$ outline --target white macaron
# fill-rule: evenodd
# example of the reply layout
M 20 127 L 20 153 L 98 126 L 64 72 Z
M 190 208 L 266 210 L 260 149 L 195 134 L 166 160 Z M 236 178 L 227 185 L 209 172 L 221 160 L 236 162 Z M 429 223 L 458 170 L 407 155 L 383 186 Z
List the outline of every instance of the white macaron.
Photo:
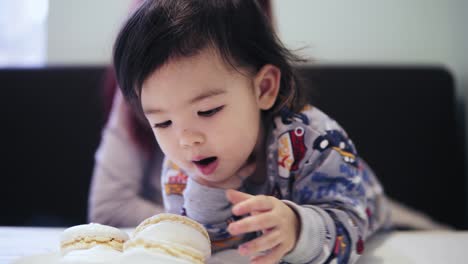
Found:
M 164 213 L 156 215 L 145 220 L 135 229 L 131 239 L 124 244 L 124 255 L 134 255 L 135 258 L 138 252 L 144 252 L 151 253 L 154 257 L 158 256 L 169 256 L 174 259 L 173 263 L 205 263 L 205 260 L 211 256 L 211 246 L 209 236 L 205 228 L 197 222 L 185 216 Z
M 72 251 L 90 249 L 96 246 L 110 249 L 121 252 L 123 249 L 123 245 L 129 238 L 127 233 L 117 228 L 100 224 L 93 223 L 74 226 L 67 229 L 61 234 L 60 245 L 62 255 L 65 255 Z

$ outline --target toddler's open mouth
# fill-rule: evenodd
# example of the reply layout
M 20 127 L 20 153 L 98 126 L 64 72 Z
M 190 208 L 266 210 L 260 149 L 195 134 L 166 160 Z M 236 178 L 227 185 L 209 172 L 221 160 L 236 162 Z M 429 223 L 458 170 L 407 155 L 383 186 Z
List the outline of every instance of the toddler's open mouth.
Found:
M 210 157 L 209 157 L 196 161 L 192 161 L 203 174 L 208 175 L 214 172 L 217 167 L 218 163 L 218 158 L 214 156 Z

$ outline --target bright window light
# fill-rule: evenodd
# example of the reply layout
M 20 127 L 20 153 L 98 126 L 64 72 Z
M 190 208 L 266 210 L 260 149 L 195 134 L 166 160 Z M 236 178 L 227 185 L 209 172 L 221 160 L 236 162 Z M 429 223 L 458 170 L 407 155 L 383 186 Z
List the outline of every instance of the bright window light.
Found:
M 22 67 L 41 66 L 46 63 L 47 37 L 47 28 L 48 0 L 0 0 L 0 67 Z

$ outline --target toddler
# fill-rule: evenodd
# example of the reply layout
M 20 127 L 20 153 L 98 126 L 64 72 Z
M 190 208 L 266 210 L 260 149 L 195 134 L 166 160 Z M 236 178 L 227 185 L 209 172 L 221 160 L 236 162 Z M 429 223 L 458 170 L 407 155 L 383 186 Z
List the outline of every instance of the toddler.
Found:
M 308 104 L 292 64 L 299 60 L 283 46 L 274 33 L 267 19 L 255 0 L 147 0 L 135 11 L 120 31 L 114 46 L 114 65 L 117 79 L 123 95 L 136 112 L 149 123 L 165 157 L 161 178 L 164 205 L 166 211 L 185 215 L 203 224 L 209 232 L 214 250 L 237 247 L 240 254 L 251 257 L 252 263 L 321 263 L 325 262 L 354 263 L 364 251 L 364 240 L 386 223 L 388 216 L 383 190 L 369 166 L 358 155 L 352 141 L 336 122 L 314 106 Z

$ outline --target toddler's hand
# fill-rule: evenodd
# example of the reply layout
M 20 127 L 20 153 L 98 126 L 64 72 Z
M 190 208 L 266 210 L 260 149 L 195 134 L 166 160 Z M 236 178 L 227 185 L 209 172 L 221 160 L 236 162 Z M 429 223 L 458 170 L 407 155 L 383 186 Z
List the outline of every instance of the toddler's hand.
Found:
M 251 232 L 262 231 L 263 235 L 251 241 L 245 243 L 238 247 L 240 255 L 250 255 L 252 263 L 277 263 L 285 255 L 294 248 L 298 235 L 298 231 L 300 230 L 298 218 L 293 210 L 283 202 L 272 196 L 259 195 L 255 196 L 233 190 L 227 190 L 226 194 L 229 201 L 233 203 L 232 213 L 238 216 L 248 214 L 251 215 L 228 225 L 228 231 L 233 235 L 237 235 Z M 260 255 L 258 254 L 266 252 Z

